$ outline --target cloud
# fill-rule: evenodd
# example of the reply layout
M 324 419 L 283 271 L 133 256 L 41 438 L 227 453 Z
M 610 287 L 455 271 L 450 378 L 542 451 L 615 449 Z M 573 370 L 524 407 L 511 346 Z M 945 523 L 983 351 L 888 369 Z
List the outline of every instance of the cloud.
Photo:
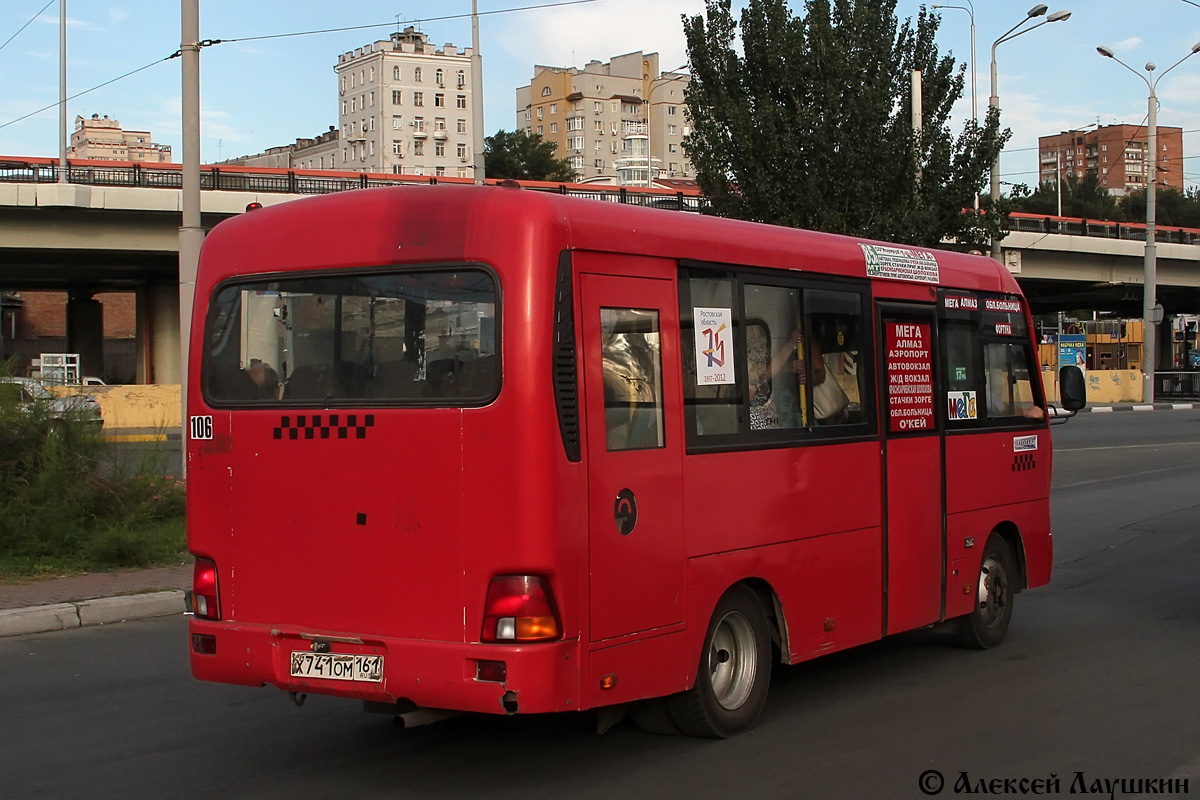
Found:
M 605 2 L 541 10 L 531 13 L 503 15 L 502 37 L 492 37 L 507 53 L 528 63 L 531 77 L 533 63 L 557 66 L 581 66 L 593 59 L 607 61 L 613 56 L 641 50 L 660 53 L 660 65 L 668 70 L 687 61 L 686 47 L 680 15 L 694 15 L 704 12 L 704 0 L 605 0 Z
M 116 25 L 128 18 L 129 14 L 127 11 L 119 8 L 111 8 L 108 13 L 110 23 Z
M 1141 45 L 1143 41 L 1141 37 L 1131 37 L 1111 45 L 1112 49 L 1116 52 L 1127 52 L 1137 49 Z

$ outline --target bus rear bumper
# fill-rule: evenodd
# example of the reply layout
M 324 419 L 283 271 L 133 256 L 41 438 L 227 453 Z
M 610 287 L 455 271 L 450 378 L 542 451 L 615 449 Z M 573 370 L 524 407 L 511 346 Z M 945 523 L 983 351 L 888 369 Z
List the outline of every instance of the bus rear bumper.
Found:
M 214 622 L 193 618 L 189 621 L 190 663 L 195 679 L 249 686 L 271 685 L 289 692 L 329 695 L 387 704 L 408 702 L 424 708 L 499 714 L 554 712 L 579 709 L 578 642 L 573 640 L 523 645 L 470 644 L 386 638 L 323 631 L 313 632 L 231 622 Z M 327 653 L 338 655 L 383 656 L 380 680 L 346 680 L 292 676 L 292 653 Z M 503 680 L 480 680 L 480 661 L 488 665 L 483 674 L 496 679 L 497 662 L 503 663 Z

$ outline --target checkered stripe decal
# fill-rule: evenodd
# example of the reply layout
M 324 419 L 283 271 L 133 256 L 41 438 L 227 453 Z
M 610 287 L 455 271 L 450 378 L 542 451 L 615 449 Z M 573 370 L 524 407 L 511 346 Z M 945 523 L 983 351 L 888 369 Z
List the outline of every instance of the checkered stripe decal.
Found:
M 350 438 L 353 430 L 353 438 L 366 439 L 367 429 L 374 426 L 374 414 L 363 415 L 355 414 L 344 415 L 334 414 L 328 416 L 322 415 L 299 415 L 294 419 L 289 416 L 282 416 L 280 425 L 274 428 L 274 438 L 280 440 L 284 439 L 297 440 L 327 439 L 331 438 L 344 439 Z
M 1019 453 L 1014 455 L 1014 460 L 1012 466 L 1012 472 L 1018 472 L 1027 471 L 1036 469 L 1036 465 L 1035 453 Z

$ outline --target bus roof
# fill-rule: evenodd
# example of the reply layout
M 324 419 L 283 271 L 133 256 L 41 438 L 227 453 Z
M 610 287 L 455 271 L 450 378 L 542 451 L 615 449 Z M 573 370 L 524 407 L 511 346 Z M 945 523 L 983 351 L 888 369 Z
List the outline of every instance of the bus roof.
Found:
M 1020 293 L 1014 277 L 995 260 L 977 255 L 900 245 L 765 224 L 497 186 L 427 186 L 411 185 L 359 190 L 290 201 L 242 215 L 219 224 L 205 242 L 208 268 L 228 271 L 208 278 L 215 281 L 240 273 L 453 260 L 484 260 L 498 248 L 527 247 L 553 240 L 554 247 L 792 270 L 815 274 L 867 278 L 863 245 L 903 248 L 936 257 L 940 286 L 987 292 Z M 237 253 L 237 258 L 228 260 L 210 256 Z M 520 217 L 528 224 L 519 228 L 512 223 Z

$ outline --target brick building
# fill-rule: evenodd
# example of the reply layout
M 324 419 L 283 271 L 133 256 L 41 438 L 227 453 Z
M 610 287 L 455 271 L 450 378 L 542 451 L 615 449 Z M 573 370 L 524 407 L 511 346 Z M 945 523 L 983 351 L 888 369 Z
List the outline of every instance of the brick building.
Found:
M 1040 182 L 1054 184 L 1058 181 L 1091 173 L 1099 178 L 1100 185 L 1116 196 L 1145 190 L 1148 173 L 1148 129 L 1142 125 L 1107 125 L 1093 130 L 1074 130 L 1039 138 Z M 1182 128 L 1158 126 L 1156 130 L 1158 155 L 1157 168 L 1158 186 L 1184 190 Z

